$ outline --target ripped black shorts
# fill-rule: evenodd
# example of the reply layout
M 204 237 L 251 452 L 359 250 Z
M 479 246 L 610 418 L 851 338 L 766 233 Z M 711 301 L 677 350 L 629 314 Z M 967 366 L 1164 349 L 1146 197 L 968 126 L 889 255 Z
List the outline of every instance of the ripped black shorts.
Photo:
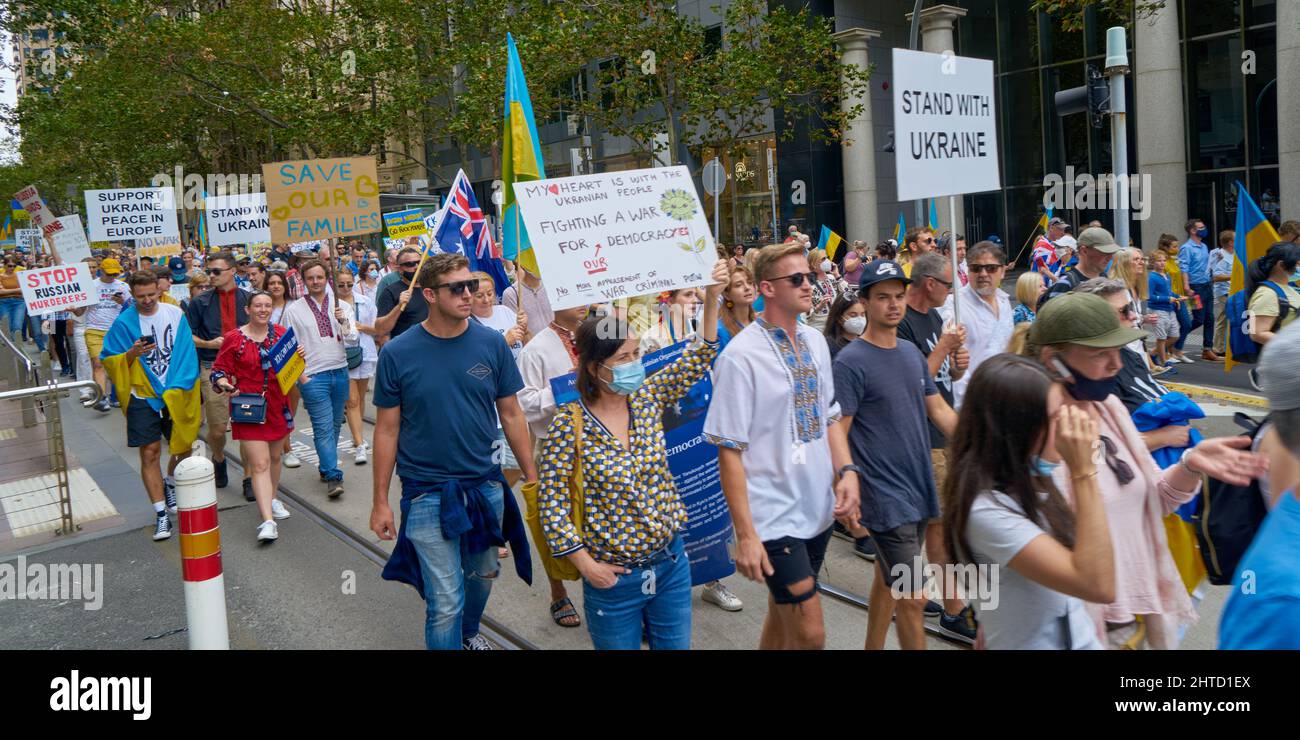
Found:
M 800 604 L 816 595 L 817 576 L 821 569 L 832 532 L 832 527 L 810 539 L 787 537 L 763 542 L 774 573 L 764 578 L 776 604 Z M 789 587 L 809 578 L 813 578 L 813 587 L 798 594 L 792 594 Z

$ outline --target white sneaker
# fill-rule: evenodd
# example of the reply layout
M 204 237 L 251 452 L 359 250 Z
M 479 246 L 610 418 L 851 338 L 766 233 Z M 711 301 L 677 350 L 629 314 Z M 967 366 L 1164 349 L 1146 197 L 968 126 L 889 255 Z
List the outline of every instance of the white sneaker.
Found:
M 292 452 L 287 452 L 282 455 L 281 460 L 283 466 L 287 468 L 297 468 L 301 466 L 301 460 Z
M 743 602 L 736 596 L 719 580 L 705 585 L 702 594 L 702 600 L 715 605 L 726 611 L 740 611 L 743 607 Z
M 278 539 L 278 528 L 274 520 L 266 520 L 257 528 L 257 542 L 271 542 Z
M 363 444 L 355 449 L 354 458 L 354 465 L 364 465 L 368 463 L 367 452 L 367 445 L 363 443 Z
M 172 534 L 172 525 L 169 517 L 164 512 L 156 515 L 156 521 L 155 532 L 152 539 L 158 541 L 169 539 Z
M 275 520 L 280 520 L 289 518 L 291 515 L 288 509 L 282 504 L 278 498 L 273 498 L 271 504 L 272 515 Z

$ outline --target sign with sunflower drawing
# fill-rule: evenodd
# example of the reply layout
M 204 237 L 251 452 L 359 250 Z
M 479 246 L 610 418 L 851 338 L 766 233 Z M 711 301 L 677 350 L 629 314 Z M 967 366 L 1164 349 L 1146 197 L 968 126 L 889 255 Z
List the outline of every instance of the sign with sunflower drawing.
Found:
M 516 183 L 514 188 L 521 215 L 530 238 L 552 307 L 559 309 L 708 284 L 717 249 L 688 168 L 677 166 L 605 173 Z

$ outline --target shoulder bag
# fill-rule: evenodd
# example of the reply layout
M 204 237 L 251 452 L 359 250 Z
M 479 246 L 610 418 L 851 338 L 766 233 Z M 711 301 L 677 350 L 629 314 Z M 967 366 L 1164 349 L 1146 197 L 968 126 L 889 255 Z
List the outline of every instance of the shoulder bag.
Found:
M 538 504 L 539 483 L 525 483 L 521 490 L 525 501 L 525 519 L 548 577 L 557 580 L 579 580 L 581 576 L 576 567 L 568 558 L 554 558 L 550 551 L 541 522 Z M 586 485 L 582 474 L 581 447 L 583 432 L 583 414 L 580 402 L 575 402 L 571 404 L 574 431 L 574 472 L 569 482 L 570 518 L 580 538 L 584 536 L 585 511 L 584 490 Z
M 265 423 L 267 406 L 266 399 L 266 393 L 269 382 L 269 369 L 263 368 L 263 385 L 260 393 L 242 393 L 232 396 L 230 400 L 229 416 L 232 423 L 259 424 Z

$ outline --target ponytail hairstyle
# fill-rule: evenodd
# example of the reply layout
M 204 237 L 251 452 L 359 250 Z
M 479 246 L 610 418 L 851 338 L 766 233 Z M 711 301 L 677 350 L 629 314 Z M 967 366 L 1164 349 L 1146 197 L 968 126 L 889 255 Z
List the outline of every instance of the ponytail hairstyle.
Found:
M 1269 280 L 1269 276 L 1277 264 L 1281 263 L 1288 272 L 1294 272 L 1300 260 L 1300 247 L 1291 242 L 1284 241 L 1273 244 L 1264 256 L 1251 263 L 1247 276 L 1246 289 L 1248 298 L 1260 284 Z

